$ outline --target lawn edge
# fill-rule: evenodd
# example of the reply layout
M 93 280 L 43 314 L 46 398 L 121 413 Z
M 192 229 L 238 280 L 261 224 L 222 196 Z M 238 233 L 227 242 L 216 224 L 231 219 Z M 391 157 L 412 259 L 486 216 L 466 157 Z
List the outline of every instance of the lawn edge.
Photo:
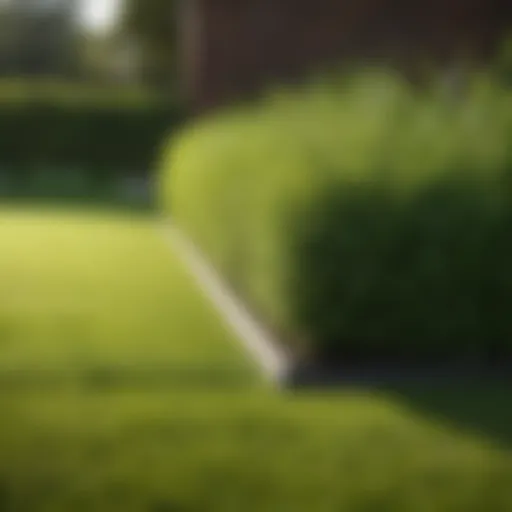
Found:
M 341 364 L 329 365 L 297 360 L 291 353 L 286 351 L 282 342 L 269 332 L 255 317 L 244 302 L 233 291 L 203 255 L 201 251 L 180 228 L 168 220 L 163 222 L 161 229 L 170 249 L 175 251 L 191 273 L 201 291 L 211 303 L 259 368 L 264 377 L 273 384 L 285 389 L 324 388 L 335 388 L 348 385 L 363 386 L 379 386 L 424 383 L 445 385 L 453 382 L 482 383 L 496 382 L 512 384 L 512 366 L 508 360 L 496 366 L 477 365 L 462 361 L 460 365 L 451 363 L 439 365 L 381 364 L 345 365 Z
M 225 282 L 190 239 L 172 221 L 166 220 L 161 223 L 160 229 L 171 250 L 175 250 L 182 261 L 191 273 L 196 283 L 201 291 L 217 310 L 223 321 L 231 330 L 258 367 L 265 378 L 273 384 L 281 387 L 289 383 L 290 377 L 295 371 L 295 366 L 292 358 L 281 346 L 268 330 L 256 320 L 242 300 L 227 286 Z

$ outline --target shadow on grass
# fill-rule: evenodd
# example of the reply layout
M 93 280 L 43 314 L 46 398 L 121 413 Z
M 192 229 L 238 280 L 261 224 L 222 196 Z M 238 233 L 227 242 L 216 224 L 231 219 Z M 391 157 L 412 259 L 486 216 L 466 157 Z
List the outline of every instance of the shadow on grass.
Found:
M 356 390 L 381 396 L 393 403 L 401 404 L 421 416 L 452 427 L 459 431 L 485 438 L 507 449 L 512 449 L 512 379 L 487 378 L 473 379 L 468 377 L 456 379 L 423 379 L 415 381 L 405 380 L 390 382 L 355 379 L 347 380 L 341 383 L 303 386 L 294 388 L 294 393 L 301 395 L 311 390 L 333 392 L 335 397 L 338 392 L 345 390 Z
M 467 431 L 480 434 L 508 448 L 512 448 L 512 382 L 464 382 L 452 383 L 444 385 L 440 383 L 430 384 L 399 385 L 387 386 L 384 391 L 405 403 L 422 414 L 442 420 Z
M 59 179 L 52 178 L 41 183 L 33 176 L 26 176 L 20 180 L 14 181 L 7 187 L 3 187 L 0 178 L 0 205 L 23 205 L 46 206 L 83 207 L 102 207 L 115 208 L 123 210 L 153 211 L 155 206 L 154 177 L 134 180 L 134 176 L 126 175 L 111 176 L 105 179 L 95 180 L 91 172 L 85 173 L 86 180 L 69 184 L 65 179 L 77 178 L 72 169 L 62 174 Z
M 180 365 L 161 367 L 113 366 L 93 366 L 81 369 L 67 371 L 63 370 L 15 371 L 0 371 L 0 391 L 5 392 L 24 391 L 36 389 L 52 391 L 71 386 L 91 391 L 130 390 L 170 390 L 174 391 L 211 389 L 222 390 L 242 389 L 259 383 L 256 377 L 249 375 L 247 369 L 228 368 L 221 366 L 196 366 Z
M 12 510 L 11 503 L 11 493 L 8 484 L 0 480 L 0 512 L 7 512 Z
M 62 208 L 68 211 L 75 209 L 91 209 L 95 211 L 102 210 L 125 212 L 144 213 L 152 214 L 156 211 L 156 207 L 152 201 L 141 202 L 131 201 L 119 198 L 87 196 L 79 197 L 54 197 L 50 196 L 44 197 L 21 196 L 17 197 L 2 197 L 0 194 L 0 206 L 7 207 L 23 207 L 24 209 L 39 208 L 46 208 L 57 209 Z
M 467 431 L 480 434 L 512 449 L 512 366 L 507 362 L 490 366 L 447 365 L 443 366 L 397 365 L 372 365 L 340 366 L 318 365 L 299 367 L 292 373 L 289 385 L 298 392 L 309 389 L 336 391 L 355 388 L 366 392 L 383 394 L 396 402 L 405 404 L 422 415 L 437 419 Z

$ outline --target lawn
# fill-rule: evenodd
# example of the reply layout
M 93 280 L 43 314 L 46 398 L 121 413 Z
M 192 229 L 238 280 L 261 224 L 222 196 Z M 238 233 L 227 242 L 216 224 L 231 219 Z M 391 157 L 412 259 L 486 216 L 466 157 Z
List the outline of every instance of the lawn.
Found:
M 0 504 L 0 511 L 114 511 L 353 512 L 512 511 L 512 415 L 509 389 L 500 385 L 404 389 L 347 389 L 326 394 L 277 392 L 260 383 L 256 369 L 203 297 L 161 233 L 151 215 L 93 210 L 67 210 L 13 207 L 0 209 Z
M 254 375 L 253 367 L 213 312 L 209 304 L 192 285 L 192 279 L 179 263 L 149 215 L 83 211 L 61 212 L 49 209 L 37 210 L 11 208 L 0 211 L 0 382 L 38 378 L 49 385 L 54 380 L 97 378 L 99 383 L 106 379 L 166 379 L 193 385 L 192 380 L 205 378 L 236 379 L 238 385 L 249 382 Z

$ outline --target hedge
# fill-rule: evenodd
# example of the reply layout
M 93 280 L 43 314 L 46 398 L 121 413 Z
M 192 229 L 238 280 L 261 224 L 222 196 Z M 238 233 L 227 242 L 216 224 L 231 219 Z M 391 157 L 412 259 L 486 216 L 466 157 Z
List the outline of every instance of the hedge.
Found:
M 169 131 L 177 126 L 183 119 L 181 109 L 176 105 L 137 90 L 91 88 L 62 84 L 29 83 L 22 81 L 0 81 L 0 166 L 3 173 L 8 173 L 21 180 L 35 171 L 48 168 L 59 169 L 64 173 L 73 168 L 82 169 L 102 177 L 117 173 L 130 174 L 147 174 L 154 166 L 154 161 Z
M 474 75 L 464 101 L 454 102 L 436 85 L 420 93 L 388 72 L 369 70 L 329 88 L 320 83 L 293 91 L 274 93 L 256 105 L 233 109 L 187 128 L 165 153 L 162 177 L 162 203 L 249 304 L 295 348 L 313 356 L 348 359 L 446 361 L 512 356 L 512 265 L 512 92 L 487 75 Z

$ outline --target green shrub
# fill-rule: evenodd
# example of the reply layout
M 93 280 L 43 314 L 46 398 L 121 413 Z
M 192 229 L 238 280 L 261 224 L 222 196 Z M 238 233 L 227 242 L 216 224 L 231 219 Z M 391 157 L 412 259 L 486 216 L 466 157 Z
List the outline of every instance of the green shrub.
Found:
M 332 357 L 447 359 L 512 354 L 512 326 L 509 317 L 512 294 L 512 217 L 511 189 L 512 155 L 512 93 L 485 75 L 473 76 L 465 101 L 453 103 L 438 87 L 418 94 L 399 78 L 380 71 L 368 71 L 330 89 L 317 85 L 294 92 L 274 94 L 255 106 L 233 110 L 188 128 L 166 154 L 162 187 L 164 205 L 247 301 L 292 343 L 321 355 Z
M 2 171 L 14 174 L 17 181 L 34 180 L 33 174 L 45 168 L 59 169 L 64 174 L 71 168 L 78 168 L 91 172 L 94 179 L 110 178 L 119 174 L 147 174 L 154 166 L 154 160 L 168 132 L 179 124 L 183 117 L 180 108 L 175 105 L 137 90 L 88 88 L 76 85 L 53 83 L 32 83 L 24 81 L 0 81 L 0 164 Z
M 512 86 L 512 37 L 505 40 L 497 59 L 494 65 L 495 72 L 506 85 Z

